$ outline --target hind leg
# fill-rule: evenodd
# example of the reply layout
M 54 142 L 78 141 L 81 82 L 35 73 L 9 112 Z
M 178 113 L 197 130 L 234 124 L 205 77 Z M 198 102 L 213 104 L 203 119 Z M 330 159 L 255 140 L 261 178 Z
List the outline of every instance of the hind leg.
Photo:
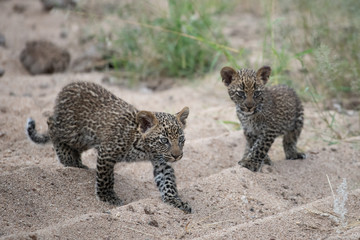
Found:
M 54 143 L 54 147 L 58 158 L 59 160 L 64 166 L 69 167 L 88 168 L 87 166 L 82 164 L 81 157 L 81 152 L 80 152 L 77 150 L 70 148 L 67 144 L 63 143 Z
M 290 160 L 297 159 L 304 159 L 306 158 L 306 154 L 298 151 L 296 146 L 298 138 L 301 132 L 301 128 L 298 128 L 293 131 L 289 132 L 284 135 L 283 142 L 284 151 L 286 156 L 286 159 Z

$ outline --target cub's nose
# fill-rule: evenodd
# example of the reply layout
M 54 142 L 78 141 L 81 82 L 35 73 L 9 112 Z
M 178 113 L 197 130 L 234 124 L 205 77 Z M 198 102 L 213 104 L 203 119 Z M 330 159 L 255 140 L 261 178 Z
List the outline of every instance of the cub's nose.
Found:
M 182 155 L 179 153 L 174 153 L 176 154 L 172 153 L 171 155 L 175 160 L 179 160 L 177 159 Z
M 252 102 L 248 103 L 249 102 L 246 103 L 245 104 L 246 108 L 249 110 L 253 108 L 254 107 L 254 103 L 250 103 Z

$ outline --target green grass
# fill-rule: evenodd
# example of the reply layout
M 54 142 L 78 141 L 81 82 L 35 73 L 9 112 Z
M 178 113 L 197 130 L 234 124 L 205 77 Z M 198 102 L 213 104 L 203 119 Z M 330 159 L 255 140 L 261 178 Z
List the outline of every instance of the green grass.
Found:
M 271 22 L 268 16 L 269 25 L 265 39 L 269 39 L 264 47 L 264 51 L 272 51 L 273 54 L 264 55 L 275 64 L 275 76 L 285 74 L 293 57 L 302 63 L 302 74 L 297 75 L 298 79 L 293 80 L 299 84 L 296 85 L 304 88 L 309 87 L 314 92 L 314 88 L 326 98 L 341 98 L 354 95 L 359 96 L 360 92 L 360 46 L 358 42 L 360 38 L 360 2 L 355 0 L 330 2 L 325 0 L 312 1 L 308 0 L 298 1 L 291 3 L 285 0 L 271 1 L 267 2 L 276 6 L 277 14 L 281 16 Z M 267 15 L 275 14 L 271 10 L 275 6 L 271 6 L 265 9 Z M 301 82 L 307 74 L 311 84 Z M 297 69 L 289 69 L 293 71 Z
M 313 1 L 309 0 L 290 2 L 285 0 L 231 1 L 207 0 L 202 1 L 188 0 L 169 0 L 165 1 L 140 1 L 135 4 L 129 3 L 114 7 L 107 14 L 116 14 L 119 20 L 115 22 L 111 34 L 100 33 L 98 38 L 103 44 L 102 51 L 110 66 L 129 77 L 133 79 L 145 79 L 157 77 L 168 77 L 193 79 L 218 69 L 225 65 L 231 65 L 236 68 L 245 67 L 255 68 L 268 63 L 273 69 L 271 82 L 275 84 L 286 84 L 295 88 L 305 98 L 312 101 L 315 95 L 318 102 L 330 98 L 340 98 L 360 95 L 360 46 L 358 42 L 360 38 L 360 1 L 352 0 L 331 2 L 324 0 Z M 257 62 L 251 62 L 252 53 L 244 46 L 240 49 L 234 49 L 223 34 L 223 27 L 227 19 L 226 15 L 238 15 L 241 22 L 241 13 L 232 11 L 236 7 L 240 10 L 242 6 L 246 6 L 244 11 L 251 10 L 257 14 L 261 21 L 262 56 L 256 56 Z
M 303 99 L 311 102 L 328 128 L 323 132 L 331 139 L 329 145 L 347 137 L 337 129 L 335 115 L 330 112 L 324 110 L 323 104 L 332 99 L 337 99 L 339 103 L 346 97 L 360 97 L 360 47 L 358 43 L 360 38 L 360 2 L 355 0 L 333 2 L 324 0 L 313 1 L 307 0 L 292 2 L 284 0 L 265 0 L 260 2 L 260 11 L 256 2 L 254 6 L 262 16 L 263 35 L 262 56 L 261 61 L 254 64 L 258 66 L 265 63 L 270 64 L 273 69 L 271 83 L 276 84 L 285 84 L 295 88 Z
M 172 0 L 168 0 L 165 6 L 158 6 L 154 3 L 145 1 L 140 2 L 136 6 L 130 5 L 121 6 L 118 12 L 119 20 L 126 24 L 126 26 L 113 31 L 111 39 L 112 44 L 110 46 L 105 43 L 106 36 L 99 37 L 103 42 L 105 57 L 113 68 L 129 73 L 133 78 L 140 79 L 146 79 L 152 77 L 160 77 L 193 78 L 214 70 L 223 52 L 229 48 L 225 39 L 222 33 L 219 18 L 219 14 L 228 11 L 231 4 L 222 1 L 208 0 L 199 2 L 191 0 L 184 0 L 180 1 Z
M 237 68 L 245 67 L 255 69 L 265 64 L 272 66 L 271 84 L 285 84 L 295 88 L 303 100 L 310 101 L 326 125 L 332 144 L 344 138 L 337 129 L 335 116 L 323 109 L 323 103 L 334 98 L 340 100 L 347 97 L 360 97 L 360 1 L 356 0 L 339 1 L 313 0 L 292 1 L 280 0 L 234 1 L 206 0 L 200 1 L 190 0 L 144 1 L 111 6 L 106 13 L 118 17 L 110 25 L 110 31 L 101 31 L 97 36 L 102 45 L 102 51 L 108 64 L 118 72 L 118 76 L 134 81 L 168 77 L 180 79 L 199 79 L 206 73 L 217 71 L 226 64 Z M 223 26 L 232 24 L 226 15 L 237 16 L 240 22 L 244 13 L 252 12 L 260 21 L 260 33 L 252 37 L 262 40 L 256 56 L 245 45 L 238 49 L 230 46 L 227 37 L 223 35 Z M 222 121 L 223 126 L 238 127 L 230 122 Z

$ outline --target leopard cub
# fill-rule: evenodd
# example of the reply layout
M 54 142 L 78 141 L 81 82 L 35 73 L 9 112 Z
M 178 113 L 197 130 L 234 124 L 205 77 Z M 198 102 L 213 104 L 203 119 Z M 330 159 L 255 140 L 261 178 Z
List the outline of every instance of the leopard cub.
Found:
M 300 100 L 293 89 L 282 85 L 267 87 L 265 86 L 269 79 L 271 72 L 271 67 L 265 66 L 256 71 L 249 69 L 242 69 L 237 71 L 230 67 L 226 67 L 222 68 L 221 73 L 222 80 L 228 90 L 228 94 L 236 106 L 236 113 L 242 125 L 246 139 L 246 148 L 243 157 L 238 163 L 242 166 L 254 171 L 259 171 L 264 163 L 271 165 L 271 161 L 268 155 L 268 152 L 276 137 L 283 135 L 283 146 L 285 153 L 287 159 L 305 159 L 306 155 L 297 150 L 296 144 L 302 129 L 304 120 L 303 108 Z
M 180 112 L 174 115 L 162 112 L 139 111 L 134 107 L 111 93 L 99 85 L 88 82 L 76 82 L 65 86 L 57 97 L 53 115 L 47 119 L 48 131 L 43 134 L 37 133 L 34 120 L 29 119 L 27 123 L 27 134 L 32 141 L 39 144 L 52 143 L 59 161 L 65 166 L 83 168 L 88 168 L 82 164 L 81 153 L 88 149 L 93 148 L 97 149 L 96 185 L 96 195 L 100 200 L 117 205 L 123 204 L 114 191 L 114 166 L 116 162 L 130 162 L 146 160 L 150 160 L 153 166 L 153 171 L 155 182 L 162 196 L 162 200 L 188 213 L 192 212 L 191 207 L 180 199 L 176 185 L 174 171 L 170 164 L 181 159 L 183 155 L 183 148 L 185 141 L 184 130 L 189 111 L 185 106 Z

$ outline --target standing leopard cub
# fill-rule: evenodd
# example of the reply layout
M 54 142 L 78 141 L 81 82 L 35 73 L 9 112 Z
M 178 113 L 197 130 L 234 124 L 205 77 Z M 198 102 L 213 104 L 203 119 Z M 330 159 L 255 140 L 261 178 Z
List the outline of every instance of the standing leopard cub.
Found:
M 256 71 L 249 69 L 243 69 L 236 71 L 230 67 L 226 67 L 222 68 L 221 73 L 222 80 L 228 90 L 229 96 L 236 106 L 236 113 L 242 125 L 246 139 L 246 148 L 243 157 L 238 163 L 242 166 L 254 171 L 259 171 L 264 163 L 271 165 L 271 161 L 268 155 L 268 152 L 276 137 L 283 135 L 283 146 L 285 153 L 287 159 L 305 159 L 306 155 L 298 151 L 296 147 L 297 141 L 302 129 L 304 119 L 303 112 L 303 108 L 300 100 L 293 89 L 281 85 L 269 87 L 265 86 L 269 79 L 271 72 L 271 67 L 265 66 Z
M 81 156 L 82 152 L 94 147 L 97 151 L 96 188 L 96 192 L 98 199 L 117 205 L 123 204 L 114 191 L 114 166 L 116 162 L 131 162 L 145 160 L 150 160 L 153 166 L 153 172 L 156 184 L 162 196 L 162 200 L 188 213 L 192 212 L 191 207 L 180 199 L 176 185 L 174 171 L 169 163 L 182 159 L 185 139 L 184 130 L 189 112 L 187 107 L 183 108 L 180 112 L 174 115 L 162 112 L 139 111 L 134 107 L 111 93 L 99 85 L 87 82 L 77 82 L 65 86 L 57 97 L 53 115 L 47 119 L 48 131 L 44 134 L 37 133 L 34 120 L 29 119 L 27 123 L 27 134 L 32 141 L 39 144 L 43 144 L 51 141 L 53 145 L 59 160 L 64 166 L 86 168 L 82 163 Z

